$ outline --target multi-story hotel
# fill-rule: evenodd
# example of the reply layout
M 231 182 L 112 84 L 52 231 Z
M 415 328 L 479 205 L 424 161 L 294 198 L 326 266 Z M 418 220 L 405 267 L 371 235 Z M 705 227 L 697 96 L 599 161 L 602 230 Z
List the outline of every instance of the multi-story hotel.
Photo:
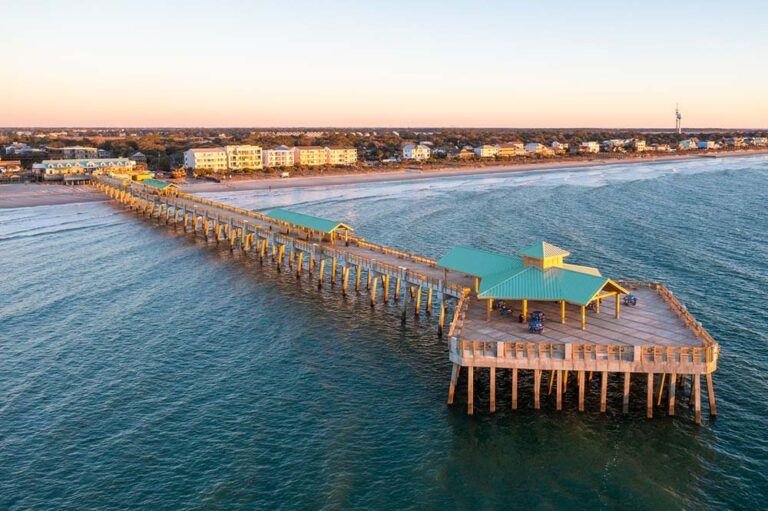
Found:
M 294 165 L 295 161 L 293 148 L 283 145 L 273 149 L 264 149 L 262 152 L 262 159 L 264 167 L 270 168 L 271 167 L 289 167 Z
M 213 147 L 211 148 L 198 148 L 190 149 L 184 152 L 184 166 L 189 169 L 194 170 L 204 170 L 221 171 L 227 169 L 227 154 L 223 147 Z
M 300 147 L 293 147 L 295 164 L 303 166 L 316 166 L 325 165 L 327 162 L 327 157 L 325 148 L 318 146 L 298 146 Z
M 431 148 L 425 145 L 421 144 L 407 144 L 402 148 L 403 154 L 403 159 L 408 160 L 412 160 L 421 161 L 428 160 L 431 156 Z
M 131 173 L 134 169 L 136 164 L 134 161 L 127 158 L 95 158 L 93 159 L 72 159 L 44 160 L 33 165 L 33 169 L 41 180 L 46 181 L 62 181 L 66 183 L 72 181 L 79 181 L 90 179 L 91 174 L 96 174 L 113 172 L 123 174 Z
M 201 148 L 190 149 L 184 152 L 184 166 L 189 169 L 196 170 L 209 170 L 214 171 L 237 170 L 253 170 L 263 168 L 261 147 L 249 145 L 231 145 L 223 147 Z
M 263 168 L 262 157 L 262 148 L 258 146 L 248 145 L 229 145 L 224 147 L 227 159 L 227 170 L 255 170 Z
M 325 147 L 326 159 L 326 164 L 334 166 L 345 166 L 354 165 L 357 161 L 357 150 L 353 147 Z

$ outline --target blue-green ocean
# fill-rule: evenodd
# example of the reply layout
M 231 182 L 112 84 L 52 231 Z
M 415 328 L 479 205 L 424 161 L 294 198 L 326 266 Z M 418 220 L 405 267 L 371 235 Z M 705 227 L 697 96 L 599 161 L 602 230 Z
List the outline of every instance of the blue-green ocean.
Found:
M 611 383 L 607 414 L 599 414 L 599 378 L 588 391 L 587 413 L 578 413 L 571 388 L 562 413 L 548 400 L 535 412 L 524 381 L 520 411 L 511 411 L 508 376 L 499 375 L 499 412 L 488 415 L 488 387 L 481 379 L 476 386 L 477 415 L 467 417 L 463 377 L 454 408 L 446 405 L 449 374 L 446 340 L 436 337 L 434 320 L 409 318 L 403 327 L 394 305 L 370 307 L 365 296 L 348 298 L 273 269 L 168 228 L 149 223 L 106 202 L 0 210 L 0 510 L 149 509 L 765 509 L 768 486 L 768 157 L 743 157 L 595 167 L 585 169 L 327 187 L 207 194 L 213 198 L 260 210 L 279 205 L 350 222 L 363 237 L 437 257 L 456 243 L 509 253 L 542 238 L 572 251 L 571 262 L 598 266 L 610 277 L 664 280 L 722 345 L 719 371 L 714 375 L 719 415 L 696 426 L 682 398 L 677 417 L 644 418 L 643 386 L 633 390 L 630 415 L 622 417 L 619 381 Z

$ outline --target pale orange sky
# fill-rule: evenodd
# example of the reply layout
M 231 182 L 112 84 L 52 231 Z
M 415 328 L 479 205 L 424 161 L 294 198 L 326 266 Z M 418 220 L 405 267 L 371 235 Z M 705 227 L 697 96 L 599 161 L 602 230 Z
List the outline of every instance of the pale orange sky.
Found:
M 686 127 L 768 128 L 768 103 L 764 90 L 768 73 L 759 56 L 766 45 L 766 5 L 759 3 L 741 6 L 738 13 L 713 10 L 714 2 L 698 2 L 694 8 L 646 1 L 641 9 L 598 2 L 541 6 L 512 6 L 506 3 L 389 3 L 384 6 L 345 2 L 320 5 L 298 2 L 254 4 L 223 0 L 214 8 L 203 2 L 165 3 L 160 7 L 150 2 L 16 2 L 4 7 L 4 24 L 18 28 L 0 37 L 0 50 L 6 61 L 0 69 L 0 126 L 371 126 L 588 127 L 671 127 L 675 103 L 680 103 Z

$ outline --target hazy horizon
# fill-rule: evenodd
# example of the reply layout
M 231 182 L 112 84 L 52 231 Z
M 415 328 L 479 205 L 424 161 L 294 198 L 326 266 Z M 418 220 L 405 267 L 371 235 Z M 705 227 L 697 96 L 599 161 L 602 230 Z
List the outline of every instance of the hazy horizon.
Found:
M 597 1 L 574 4 L 560 0 L 541 5 L 509 5 L 503 2 L 389 2 L 379 5 L 346 1 L 322 5 L 312 2 L 260 2 L 256 5 L 238 0 L 222 0 L 213 7 L 205 2 L 151 2 L 147 0 L 104 2 L 66 0 L 10 3 L 2 9 L 6 30 L 0 44 L 7 61 L 1 70 L 0 127 L 109 127 L 244 128 L 261 126 L 319 128 L 410 127 L 544 129 L 668 129 L 674 126 L 674 108 L 679 102 L 685 129 L 763 129 L 768 123 L 768 101 L 763 90 L 768 71 L 758 60 L 768 41 L 768 4 L 750 0 L 731 10 L 709 0 L 688 4 L 648 1 L 640 7 Z

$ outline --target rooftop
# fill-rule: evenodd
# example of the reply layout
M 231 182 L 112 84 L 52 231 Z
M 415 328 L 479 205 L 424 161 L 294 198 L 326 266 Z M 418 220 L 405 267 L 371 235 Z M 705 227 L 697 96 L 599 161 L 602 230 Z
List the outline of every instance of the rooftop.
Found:
M 330 234 L 338 229 L 345 229 L 349 231 L 353 230 L 351 227 L 339 221 L 326 219 L 279 208 L 270 211 L 267 216 L 276 220 L 299 226 L 305 228 Z

